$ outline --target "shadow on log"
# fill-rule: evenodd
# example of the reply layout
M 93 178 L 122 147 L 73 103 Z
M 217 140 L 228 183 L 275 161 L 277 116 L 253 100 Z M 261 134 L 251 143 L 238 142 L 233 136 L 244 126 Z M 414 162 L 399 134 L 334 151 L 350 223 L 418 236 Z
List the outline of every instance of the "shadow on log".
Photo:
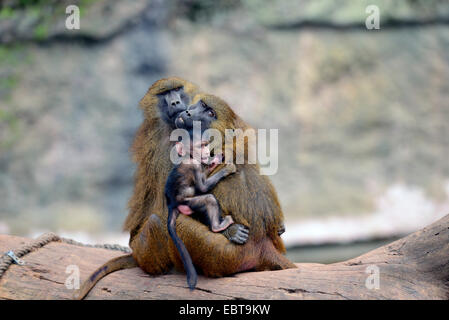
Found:
M 406 237 L 350 260 L 329 265 L 306 263 L 298 263 L 298 269 L 276 271 L 240 273 L 230 277 L 212 279 L 200 276 L 196 291 L 188 291 L 184 274 L 171 274 L 154 277 L 146 274 L 138 268 L 119 271 L 109 275 L 100 281 L 86 299 L 449 299 L 449 215 L 431 225 Z M 73 291 L 65 287 L 66 280 L 73 272 L 65 273 L 69 265 L 78 265 L 82 281 L 100 265 L 112 258 L 122 254 L 115 251 L 77 246 L 59 242 L 51 242 L 45 246 L 24 256 L 25 266 L 11 265 L 0 280 L 0 299 L 72 299 Z M 0 234 L 0 252 L 13 250 L 31 241 L 30 239 Z M 369 273 L 378 271 L 378 284 L 375 276 Z

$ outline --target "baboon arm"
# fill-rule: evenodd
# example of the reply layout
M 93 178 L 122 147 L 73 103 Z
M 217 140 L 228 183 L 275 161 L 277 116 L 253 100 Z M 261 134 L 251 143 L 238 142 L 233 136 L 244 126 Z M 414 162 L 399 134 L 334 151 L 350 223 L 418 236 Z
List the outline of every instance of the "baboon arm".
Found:
M 217 184 L 218 182 L 228 175 L 226 168 L 223 168 L 210 177 L 206 178 L 205 174 L 203 173 L 198 170 L 196 172 L 197 188 L 203 193 L 207 193 L 211 191 Z

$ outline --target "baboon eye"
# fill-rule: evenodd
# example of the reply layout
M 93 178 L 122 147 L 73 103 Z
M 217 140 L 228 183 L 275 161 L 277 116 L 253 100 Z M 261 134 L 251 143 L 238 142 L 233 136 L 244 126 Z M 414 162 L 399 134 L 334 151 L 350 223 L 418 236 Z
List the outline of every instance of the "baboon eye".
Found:
M 180 87 L 174 89 L 175 91 L 179 91 L 180 89 Z
M 209 110 L 208 111 L 208 115 L 211 117 L 215 117 L 215 112 L 211 109 Z

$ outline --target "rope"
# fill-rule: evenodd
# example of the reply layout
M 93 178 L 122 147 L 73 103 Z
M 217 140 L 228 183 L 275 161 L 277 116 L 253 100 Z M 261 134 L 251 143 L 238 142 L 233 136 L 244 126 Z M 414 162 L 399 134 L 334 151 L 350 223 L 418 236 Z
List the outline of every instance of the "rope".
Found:
M 94 245 L 88 244 L 84 244 L 80 242 L 74 240 L 61 237 L 53 233 L 45 233 L 37 238 L 29 244 L 24 245 L 18 249 L 14 250 L 13 254 L 18 258 L 20 258 L 31 252 L 36 250 L 42 247 L 51 242 L 57 242 L 57 241 L 73 245 L 80 246 L 96 248 L 104 248 L 104 249 L 120 251 L 126 253 L 130 253 L 131 251 L 129 247 L 122 246 L 117 244 L 98 244 Z M 15 262 L 14 258 L 7 254 L 0 257 L 0 279 L 9 267 L 9 266 Z
M 60 241 L 68 244 L 80 246 L 96 248 L 104 248 L 104 249 L 120 251 L 126 253 L 131 253 L 131 249 L 129 247 L 116 244 L 97 244 L 93 245 L 89 244 L 84 244 L 80 242 L 70 239 L 59 237 Z

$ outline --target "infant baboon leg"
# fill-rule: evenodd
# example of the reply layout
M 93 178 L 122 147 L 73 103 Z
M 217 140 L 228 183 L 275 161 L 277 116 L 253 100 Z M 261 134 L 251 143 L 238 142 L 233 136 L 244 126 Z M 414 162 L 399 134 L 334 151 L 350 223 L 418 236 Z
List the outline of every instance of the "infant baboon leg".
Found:
M 208 228 L 203 223 L 184 215 L 180 215 L 177 220 L 179 237 L 182 239 L 197 267 L 207 276 L 217 277 L 231 274 L 242 271 L 242 265 L 247 252 L 243 246 L 238 246 L 231 243 L 220 234 L 208 231 Z M 203 259 L 204 252 L 220 259 Z
M 198 196 L 186 199 L 189 207 L 196 212 L 207 217 L 209 221 L 211 230 L 214 232 L 219 232 L 223 231 L 222 233 L 228 240 L 237 244 L 244 244 L 248 240 L 249 232 L 245 226 L 239 224 L 235 224 L 231 216 L 226 216 L 221 222 L 221 213 L 218 202 L 213 194 L 206 194 L 204 195 Z
M 221 217 L 221 211 L 218 202 L 215 197 L 211 194 L 206 194 L 204 195 L 188 198 L 188 206 L 194 211 L 200 214 L 205 216 L 209 222 L 211 230 L 214 232 L 220 232 L 228 228 L 234 222 L 231 216 L 226 216 L 223 220 Z
M 211 223 L 211 228 L 213 232 L 220 232 L 226 229 L 232 224 L 234 223 L 234 222 L 231 216 L 227 216 L 220 222 L 219 223 L 219 219 L 217 219 Z

